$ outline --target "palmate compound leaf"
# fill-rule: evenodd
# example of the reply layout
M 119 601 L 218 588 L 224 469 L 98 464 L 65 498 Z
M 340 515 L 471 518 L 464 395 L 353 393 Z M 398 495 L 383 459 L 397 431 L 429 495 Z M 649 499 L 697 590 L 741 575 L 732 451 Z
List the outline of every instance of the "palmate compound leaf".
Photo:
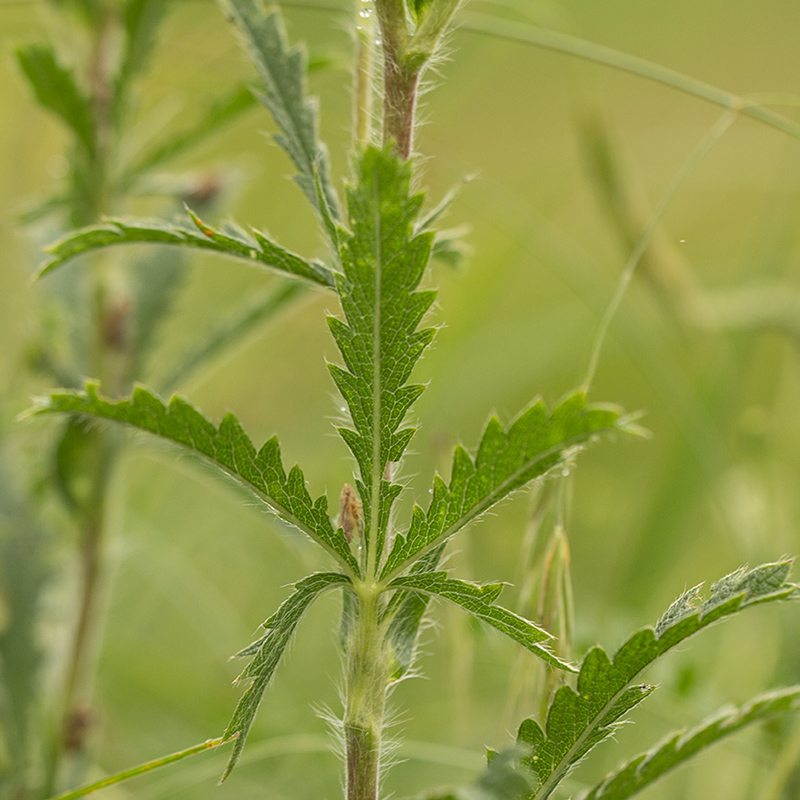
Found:
M 214 228 L 201 221 L 193 212 L 187 211 L 195 224 L 194 229 L 189 226 L 153 220 L 119 219 L 108 219 L 103 224 L 90 226 L 68 234 L 48 247 L 50 257 L 40 268 L 37 277 L 41 277 L 75 257 L 95 249 L 124 244 L 150 243 L 203 249 L 244 260 L 253 265 L 268 268 L 330 288 L 333 284 L 333 277 L 327 267 L 317 262 L 310 262 L 278 245 L 262 233 L 252 230 L 252 237 L 237 227 L 230 225 L 223 231 Z
M 341 530 L 334 530 L 327 513 L 327 501 L 324 494 L 313 501 L 306 488 L 303 473 L 296 465 L 287 474 L 283 469 L 277 437 L 271 438 L 257 451 L 233 414 L 227 414 L 217 428 L 194 407 L 176 395 L 167 405 L 144 387 L 137 387 L 129 399 L 110 401 L 99 396 L 97 384 L 87 383 L 85 390 L 56 392 L 39 399 L 30 414 L 60 412 L 102 418 L 144 430 L 183 447 L 213 464 L 261 500 L 281 519 L 306 534 L 330 554 L 348 574 L 359 575 L 359 567 Z
M 535 788 L 527 797 L 536 800 L 547 798 L 575 765 L 595 746 L 613 734 L 624 715 L 652 692 L 655 686 L 633 684 L 639 675 L 665 653 L 701 630 L 752 605 L 797 596 L 797 586 L 786 582 L 791 565 L 790 560 L 760 566 L 751 570 L 737 570 L 714 584 L 707 599 L 700 602 L 698 586 L 686 592 L 673 603 L 655 627 L 648 627 L 638 631 L 622 645 L 612 659 L 599 647 L 592 648 L 583 660 L 577 682 L 577 691 L 566 685 L 557 691 L 551 702 L 544 731 L 534 719 L 526 719 L 519 728 L 517 744 L 526 751 L 521 764 L 527 769 Z
M 289 156 L 299 171 L 295 179 L 309 201 L 324 221 L 337 220 L 339 215 L 337 198 L 330 181 L 330 173 L 327 150 L 317 137 L 317 114 L 315 102 L 305 96 L 305 58 L 301 51 L 288 49 L 280 15 L 276 12 L 266 14 L 259 0 L 226 0 L 225 4 L 231 18 L 241 33 L 250 56 L 257 68 L 265 91 L 257 96 L 270 112 L 281 133 L 274 136 L 275 140 Z
M 447 539 L 508 495 L 531 481 L 565 465 L 577 451 L 599 435 L 616 431 L 638 432 L 636 426 L 615 407 L 587 404 L 585 394 L 579 391 L 559 403 L 550 413 L 540 400 L 522 413 L 505 429 L 496 417 L 491 418 L 483 434 L 477 453 L 474 459 L 462 446 L 456 447 L 449 486 L 437 475 L 434 481 L 433 495 L 427 512 L 415 505 L 409 532 L 397 536 L 382 572 L 382 579 L 393 577 L 426 552 Z
M 386 478 L 387 464 L 400 460 L 416 428 L 402 425 L 407 411 L 423 390 L 423 386 L 408 384 L 412 370 L 433 337 L 434 329 L 418 327 L 435 297 L 435 292 L 417 290 L 429 262 L 433 232 L 414 232 L 424 197 L 411 191 L 411 166 L 390 153 L 389 149 L 366 148 L 355 165 L 355 183 L 347 188 L 348 231 L 340 230 L 342 272 L 335 275 L 345 320 L 330 316 L 329 325 L 345 365 L 329 365 L 330 372 L 349 409 L 352 426 L 338 429 L 359 464 L 360 479 L 358 486 L 364 509 L 366 543 L 376 564 L 381 555 L 391 506 L 402 487 Z
M 443 571 L 438 571 L 399 577 L 390 582 L 387 588 L 411 590 L 448 600 L 500 631 L 552 666 L 575 672 L 575 668 L 555 656 L 544 643 L 552 639 L 552 635 L 532 622 L 502 607 L 494 604 L 502 589 L 502 584 L 487 584 L 481 585 L 451 578 Z
M 573 800 L 624 800 L 634 795 L 669 771 L 683 763 L 706 748 L 747 726 L 780 714 L 800 709 L 800 685 L 761 694 L 742 706 L 724 709 L 692 730 L 675 732 L 648 751 L 637 756 L 606 777 L 599 784 L 588 791 L 576 796 Z
M 263 636 L 238 653 L 235 657 L 253 656 L 252 660 L 236 680 L 237 684 L 247 683 L 248 687 L 237 705 L 232 718 L 223 736 L 224 740 L 234 739 L 233 749 L 222 778 L 223 782 L 235 766 L 244 747 L 246 739 L 266 689 L 292 637 L 295 628 L 313 601 L 323 592 L 333 588 L 353 585 L 346 575 L 334 573 L 316 573 L 305 578 L 294 585 L 294 592 L 262 626 L 267 630 Z

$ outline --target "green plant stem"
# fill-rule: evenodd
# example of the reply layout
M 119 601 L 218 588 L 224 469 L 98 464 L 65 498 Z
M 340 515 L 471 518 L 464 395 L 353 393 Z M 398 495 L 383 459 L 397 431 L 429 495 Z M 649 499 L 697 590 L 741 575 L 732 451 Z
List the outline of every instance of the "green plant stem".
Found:
M 82 753 L 93 716 L 90 709 L 91 679 L 100 616 L 100 598 L 102 594 L 107 495 L 116 456 L 115 433 L 101 430 L 91 441 L 93 465 L 89 505 L 79 513 L 79 581 L 77 618 L 69 648 L 61 706 L 46 783 L 47 792 L 52 793 L 57 785 L 61 765 L 65 758 Z M 93 45 L 88 64 L 87 82 L 89 86 L 95 125 L 95 146 L 89 163 L 85 165 L 86 192 L 81 205 L 72 208 L 73 223 L 81 225 L 96 223 L 110 208 L 111 200 L 108 182 L 108 163 L 112 152 L 115 129 L 112 117 L 113 84 L 111 60 L 119 21 L 113 7 L 108 5 L 95 23 Z M 125 353 L 120 331 L 124 331 L 126 319 L 118 317 L 109 289 L 107 271 L 108 264 L 97 258 L 92 265 L 91 327 L 92 332 L 88 368 L 113 394 L 123 391 Z
M 359 593 L 359 608 L 358 617 L 349 648 L 347 661 L 345 713 L 343 723 L 346 766 L 346 800 L 377 800 L 379 787 L 382 734 L 385 711 L 388 667 L 382 647 L 378 617 L 378 593 L 375 588 L 365 586 Z
M 374 0 L 380 29 L 383 52 L 383 144 L 393 143 L 396 153 L 405 160 L 411 156 L 417 90 L 423 59 L 408 59 L 406 52 L 407 35 L 404 3 L 400 0 Z
M 221 737 L 191 747 L 163 757 L 149 761 L 74 790 L 49 798 L 49 800 L 74 800 L 110 786 L 121 783 L 129 779 L 181 760 L 187 757 L 220 745 L 224 742 Z
M 460 28 L 474 32 L 572 55 L 585 60 L 605 65 L 657 82 L 729 110 L 745 115 L 800 139 L 800 124 L 763 106 L 755 101 L 696 79 L 672 69 L 633 55 L 570 35 L 518 22 L 513 23 L 495 18 L 489 15 L 472 13 L 466 16 Z

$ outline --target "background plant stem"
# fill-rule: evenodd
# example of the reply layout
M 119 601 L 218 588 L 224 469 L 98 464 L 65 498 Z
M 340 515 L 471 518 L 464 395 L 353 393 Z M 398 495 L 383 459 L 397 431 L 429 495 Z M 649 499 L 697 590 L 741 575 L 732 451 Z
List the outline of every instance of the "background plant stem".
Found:
M 92 680 L 100 619 L 100 608 L 104 579 L 104 548 L 107 537 L 106 514 L 108 490 L 116 459 L 116 437 L 113 431 L 98 430 L 88 440 L 92 470 L 87 507 L 79 511 L 79 547 L 77 617 L 68 651 L 64 687 L 47 782 L 48 794 L 56 790 L 65 759 L 82 754 L 94 717 L 91 708 Z M 94 118 L 95 142 L 94 152 L 87 167 L 87 189 L 82 206 L 72 206 L 71 215 L 74 224 L 83 225 L 95 223 L 105 214 L 111 212 L 113 203 L 108 182 L 109 163 L 112 157 L 115 132 L 112 109 L 114 97 L 111 54 L 119 20 L 111 6 L 105 6 L 95 22 L 92 51 L 88 57 L 87 78 Z M 125 318 L 109 287 L 108 263 L 97 258 L 92 265 L 91 308 L 91 337 L 88 368 L 110 393 L 117 394 L 125 389 Z M 80 770 L 72 776 L 81 779 Z

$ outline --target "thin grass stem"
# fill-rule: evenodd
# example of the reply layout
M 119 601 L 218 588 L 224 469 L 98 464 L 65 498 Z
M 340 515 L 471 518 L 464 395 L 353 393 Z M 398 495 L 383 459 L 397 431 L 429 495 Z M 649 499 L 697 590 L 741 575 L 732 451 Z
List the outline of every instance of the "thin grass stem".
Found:
M 581 388 L 587 393 L 594 378 L 602 348 L 612 321 L 618 309 L 640 261 L 674 197 L 707 154 L 729 129 L 739 116 L 735 111 L 728 111 L 720 117 L 691 153 L 678 171 L 662 196 L 632 251 L 623 270 L 614 293 L 601 320 L 594 342 L 586 374 Z
M 223 738 L 219 737 L 180 751 L 141 764 L 98 781 L 50 798 L 47 800 L 73 800 L 87 795 L 104 788 L 121 783 L 132 778 L 152 771 L 159 768 L 176 762 L 190 756 L 217 746 L 223 743 Z
M 778 113 L 764 107 L 748 97 L 735 94 L 669 68 L 636 56 L 571 35 L 518 22 L 509 22 L 484 14 L 467 14 L 459 27 L 465 30 L 555 51 L 607 66 L 657 82 L 732 111 L 738 112 L 786 133 L 800 140 L 800 124 Z

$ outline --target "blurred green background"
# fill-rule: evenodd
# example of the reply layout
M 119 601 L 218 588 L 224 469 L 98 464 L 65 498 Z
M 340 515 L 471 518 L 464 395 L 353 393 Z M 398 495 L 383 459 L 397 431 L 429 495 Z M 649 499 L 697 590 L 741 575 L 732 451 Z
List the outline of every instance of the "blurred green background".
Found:
M 597 641 L 612 650 L 631 629 L 654 621 L 681 590 L 742 565 L 800 551 L 800 293 L 800 141 L 751 120 L 738 121 L 680 190 L 664 221 L 664 245 L 701 290 L 728 310 L 727 325 L 692 325 L 661 283 L 635 279 L 612 326 L 590 397 L 643 411 L 652 440 L 603 442 L 578 459 L 570 527 L 579 653 Z M 423 181 L 434 201 L 469 173 L 477 176 L 461 190 L 445 224 L 468 224 L 471 255 L 463 270 L 437 265 L 439 335 L 416 375 L 430 386 L 415 409 L 422 424 L 406 463 L 406 508 L 425 499 L 433 470 L 446 471 L 453 444 L 474 446 L 490 411 L 508 419 L 538 394 L 551 403 L 581 382 L 599 320 L 628 255 L 587 159 L 587 124 L 606 132 L 646 218 L 682 163 L 721 111 L 662 85 L 464 28 L 456 31 L 424 97 L 416 148 L 423 158 Z M 115 482 L 107 612 L 96 681 L 97 770 L 113 771 L 220 734 L 238 698 L 230 657 L 287 595 L 286 585 L 325 563 L 314 547 L 279 526 L 208 472 L 145 439 L 134 439 Z M 38 108 L 12 57 L 17 45 L 53 37 L 69 49 L 59 14 L 48 3 L 0 1 L 0 385 L 5 386 L 2 429 L 28 464 L 47 435 L 47 420 L 19 429 L 13 419 L 47 383 L 28 374 L 25 357 L 42 324 L 41 288 L 29 280 L 52 229 L 21 226 L 18 215 L 63 176 L 66 135 L 57 122 Z M 519 19 L 519 7 L 533 19 L 659 63 L 736 93 L 793 93 L 800 84 L 797 50 L 800 5 L 792 0 L 644 3 L 633 0 L 566 0 L 554 4 L 474 3 L 466 9 Z M 311 293 L 179 390 L 213 419 L 233 409 L 257 444 L 277 432 L 287 464 L 301 463 L 313 492 L 327 491 L 332 514 L 343 482 L 352 480 L 352 462 L 332 430 L 340 406 L 324 363 L 336 353 L 324 319 L 332 299 Z M 514 646 L 439 605 L 423 638 L 422 679 L 407 680 L 395 691 L 399 764 L 389 773 L 385 790 L 403 798 L 435 784 L 469 781 L 480 768 L 483 746 L 502 747 L 528 709 L 513 706 L 520 665 Z M 227 754 L 206 754 L 107 794 L 108 798 L 334 798 L 340 796 L 339 762 L 330 752 L 321 707 L 338 712 L 337 599 L 332 594 L 310 612 L 262 707 L 242 765 L 221 788 L 215 786 Z M 657 668 L 661 690 L 576 781 L 587 780 L 679 725 L 695 723 L 725 702 L 741 702 L 763 688 L 800 681 L 799 608 L 756 609 L 707 635 Z M 138 86 L 138 116 L 153 133 L 190 123 L 215 96 L 252 73 L 232 30 L 211 0 L 178 0 L 163 24 L 148 73 Z M 283 154 L 264 134 L 274 130 L 265 111 L 254 109 L 178 163 L 186 172 L 227 177 L 222 217 L 268 230 L 283 244 L 311 257 L 323 246 Z M 350 118 L 348 5 L 337 8 L 283 5 L 290 37 L 334 61 L 310 79 L 338 180 L 346 176 Z M 793 726 L 775 726 L 733 739 L 648 792 L 650 798 L 756 798 L 782 752 Z M 190 279 L 161 335 L 154 373 L 185 352 L 199 334 L 273 279 L 265 273 L 206 257 L 195 259 Z M 454 541 L 450 563 L 460 577 L 521 583 L 518 555 L 531 513 L 531 499 L 520 493 Z M 65 525 L 42 634 L 58 654 L 71 616 L 70 529 Z M 781 316 L 763 321 L 765 286 L 783 301 Z M 792 781 L 782 798 L 800 796 Z

